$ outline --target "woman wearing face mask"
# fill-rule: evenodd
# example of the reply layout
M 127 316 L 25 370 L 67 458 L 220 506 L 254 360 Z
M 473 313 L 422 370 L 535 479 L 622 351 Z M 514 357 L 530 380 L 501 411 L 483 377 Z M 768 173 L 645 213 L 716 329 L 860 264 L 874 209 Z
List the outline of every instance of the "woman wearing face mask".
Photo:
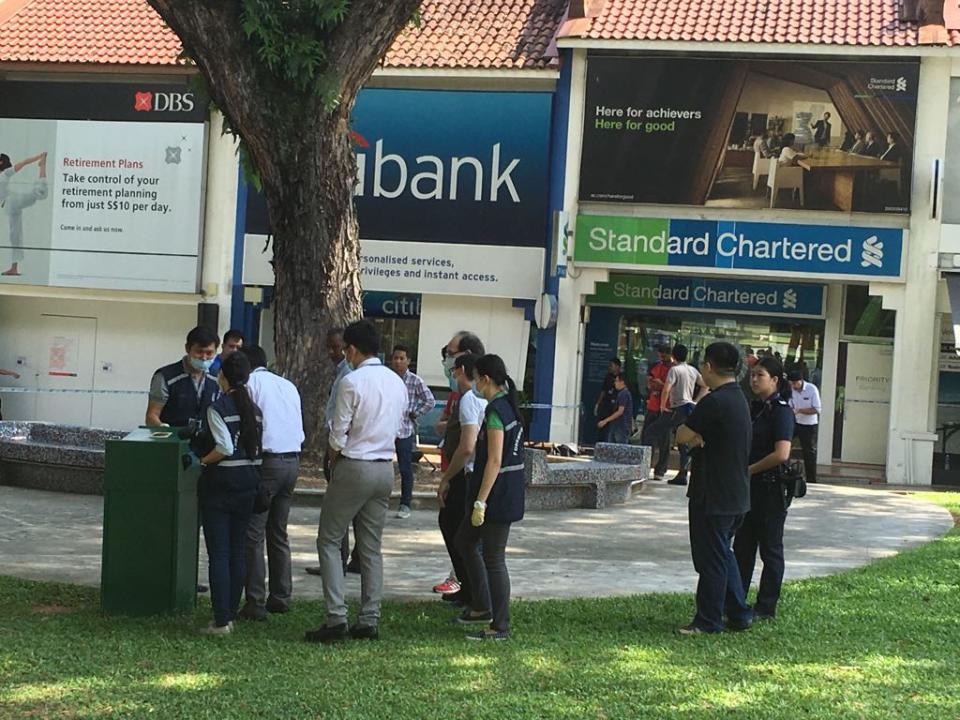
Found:
M 735 537 L 734 550 L 745 591 L 750 587 L 758 548 L 763 566 L 754 613 L 754 619 L 771 619 L 775 617 L 784 574 L 783 531 L 791 496 L 784 482 L 779 479 L 781 466 L 789 460 L 794 427 L 793 413 L 787 402 L 791 389 L 784 376 L 782 363 L 776 357 L 763 357 L 754 365 L 751 375 L 751 388 L 758 399 L 751 404 L 752 434 L 749 471 L 751 478 L 751 508 Z
M 456 539 L 470 583 L 471 593 L 470 604 L 456 620 L 462 624 L 483 624 L 489 626 L 484 632 L 468 635 L 469 640 L 503 640 L 509 637 L 509 614 L 510 582 L 505 560 L 505 550 L 511 524 L 523 518 L 525 493 L 524 462 L 524 429 L 517 403 L 516 384 L 507 374 L 503 360 L 498 355 L 488 354 L 479 358 L 475 364 L 473 392 L 486 400 L 487 405 L 476 442 L 474 464 L 467 490 L 468 507 L 472 509 L 470 519 L 461 523 Z
M 260 481 L 262 426 L 261 412 L 248 395 L 246 384 L 250 374 L 249 359 L 242 353 L 233 353 L 223 362 L 218 382 L 223 394 L 207 408 L 206 421 L 207 447 L 214 447 L 201 457 L 202 470 L 199 495 L 203 529 L 209 561 L 209 582 L 215 619 L 201 632 L 214 635 L 228 634 L 233 628 L 232 622 L 237 614 L 245 578 L 244 548 L 246 532 Z

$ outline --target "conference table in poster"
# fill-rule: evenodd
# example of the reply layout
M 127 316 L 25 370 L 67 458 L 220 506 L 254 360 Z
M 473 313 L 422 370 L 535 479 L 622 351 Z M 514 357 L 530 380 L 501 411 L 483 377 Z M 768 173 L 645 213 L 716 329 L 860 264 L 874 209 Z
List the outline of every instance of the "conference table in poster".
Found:
M 899 163 L 868 156 L 847 153 L 835 148 L 823 148 L 813 152 L 806 158 L 797 161 L 799 165 L 811 174 L 812 184 L 821 188 L 838 209 L 852 213 L 857 185 L 865 179 L 869 173 L 887 169 L 899 169 Z

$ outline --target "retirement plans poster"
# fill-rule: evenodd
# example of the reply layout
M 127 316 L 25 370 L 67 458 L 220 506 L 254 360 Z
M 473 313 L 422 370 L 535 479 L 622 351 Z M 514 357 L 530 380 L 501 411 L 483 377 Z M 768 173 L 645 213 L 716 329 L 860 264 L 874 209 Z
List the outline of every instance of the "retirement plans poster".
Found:
M 193 293 L 197 288 L 203 193 L 206 111 L 187 85 L 0 82 L 3 103 L 0 119 L 0 282 L 50 286 Z

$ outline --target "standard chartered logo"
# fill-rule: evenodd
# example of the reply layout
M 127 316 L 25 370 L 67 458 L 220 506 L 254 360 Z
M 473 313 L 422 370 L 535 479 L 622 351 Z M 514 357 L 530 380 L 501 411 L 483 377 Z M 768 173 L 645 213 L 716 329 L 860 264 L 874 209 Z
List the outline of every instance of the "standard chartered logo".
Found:
M 872 235 L 863 241 L 861 257 L 861 267 L 871 267 L 882 268 L 884 255 L 883 249 L 884 245 L 882 241 L 880 241 L 876 235 Z
M 906 92 L 907 88 L 907 79 L 902 76 L 897 78 L 895 85 L 895 90 L 898 92 Z
M 783 291 L 782 306 L 784 310 L 795 310 L 797 307 L 797 300 L 798 300 L 796 291 L 792 288 L 789 288 Z

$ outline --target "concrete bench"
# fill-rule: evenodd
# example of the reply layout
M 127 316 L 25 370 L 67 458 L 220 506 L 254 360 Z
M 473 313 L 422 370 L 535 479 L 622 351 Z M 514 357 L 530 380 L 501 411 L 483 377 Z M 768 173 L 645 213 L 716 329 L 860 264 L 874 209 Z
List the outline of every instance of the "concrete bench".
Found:
M 37 422 L 0 421 L 0 484 L 63 492 L 86 494 L 102 494 L 105 453 L 104 446 L 105 440 L 122 438 L 126 432 Z
M 621 504 L 631 497 L 634 486 L 647 478 L 650 466 L 651 451 L 649 447 L 600 443 L 596 446 L 594 458 L 590 460 L 574 460 L 559 462 L 548 461 L 546 451 L 527 448 L 525 465 L 527 479 L 526 506 L 529 510 L 583 508 L 602 508 L 615 504 Z

